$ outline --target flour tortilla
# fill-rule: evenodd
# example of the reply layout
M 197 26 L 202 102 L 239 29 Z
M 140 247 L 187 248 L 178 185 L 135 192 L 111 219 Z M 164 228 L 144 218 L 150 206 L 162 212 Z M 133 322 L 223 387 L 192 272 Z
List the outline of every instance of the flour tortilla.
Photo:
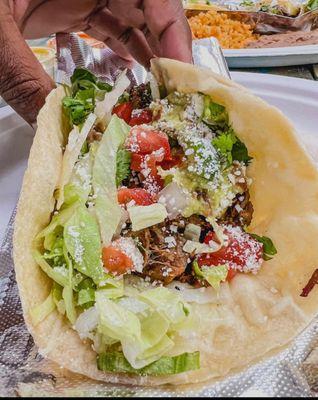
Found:
M 279 252 L 272 260 L 265 263 L 258 275 L 239 275 L 229 284 L 223 284 L 219 299 L 209 304 L 193 305 L 193 313 L 198 319 L 197 324 L 198 330 L 190 335 L 186 333 L 176 339 L 177 345 L 175 353 L 199 350 L 201 354 L 201 370 L 165 377 L 144 377 L 113 374 L 100 372 L 96 367 L 96 356 L 89 343 L 83 343 L 64 318 L 56 310 L 37 326 L 33 326 L 30 317 L 30 310 L 44 300 L 50 292 L 51 281 L 35 263 L 32 257 L 32 238 L 48 224 L 54 205 L 53 193 L 58 181 L 62 159 L 62 119 L 61 100 L 64 94 L 61 87 L 51 93 L 38 118 L 38 128 L 30 155 L 28 169 L 25 175 L 16 220 L 14 238 L 14 257 L 16 274 L 26 323 L 41 353 L 66 369 L 100 380 L 132 384 L 155 385 L 166 383 L 182 384 L 193 383 L 224 376 L 233 370 L 237 371 L 287 344 L 312 320 L 318 310 L 318 287 L 306 298 L 299 297 L 301 291 L 318 265 L 318 174 L 315 166 L 298 140 L 291 124 L 280 111 L 261 100 L 242 87 L 207 70 L 165 59 L 156 59 L 151 66 L 157 78 L 164 82 L 168 91 L 199 92 L 211 95 L 214 101 L 225 106 L 229 113 L 230 120 L 239 137 L 246 145 L 253 160 L 247 174 L 252 178 L 251 197 L 255 211 L 250 231 L 272 238 Z

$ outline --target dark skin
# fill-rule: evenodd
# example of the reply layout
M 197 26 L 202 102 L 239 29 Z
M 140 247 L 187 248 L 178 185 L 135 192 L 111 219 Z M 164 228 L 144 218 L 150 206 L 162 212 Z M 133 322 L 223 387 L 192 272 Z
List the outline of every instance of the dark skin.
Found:
M 180 0 L 43 0 L 0 0 L 0 94 L 28 123 L 33 123 L 48 94 L 54 87 L 54 83 L 45 72 L 23 39 L 34 39 L 44 37 L 54 33 L 83 31 L 104 43 L 123 58 L 129 60 L 134 59 L 149 68 L 150 59 L 156 56 L 171 58 L 186 62 L 191 62 L 191 33 Z

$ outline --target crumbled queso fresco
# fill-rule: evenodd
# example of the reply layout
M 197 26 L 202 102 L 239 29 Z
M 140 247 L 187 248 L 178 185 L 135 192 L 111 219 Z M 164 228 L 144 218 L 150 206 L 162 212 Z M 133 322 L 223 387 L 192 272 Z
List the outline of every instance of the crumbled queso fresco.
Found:
M 79 229 L 75 226 L 70 226 L 67 231 L 70 236 L 74 239 L 74 259 L 76 263 L 81 264 L 83 263 L 83 259 L 84 249 L 83 245 L 81 244 L 80 237 L 80 232 L 76 229 Z
M 128 257 L 132 260 L 133 264 L 133 269 L 138 272 L 142 272 L 143 268 L 143 257 L 142 255 L 136 246 L 135 242 L 132 238 L 128 238 L 122 237 L 112 243 L 113 246 L 121 250 Z
M 246 273 L 251 273 L 256 274 L 261 267 L 263 260 L 257 257 L 262 248 L 262 244 L 257 241 L 250 241 L 249 235 L 247 234 L 238 227 L 227 225 L 226 229 L 231 235 L 232 238 L 238 242 L 240 250 L 239 252 L 233 248 L 233 256 L 240 260 L 244 261 L 244 265 L 243 269 L 239 266 L 233 262 L 229 262 L 229 266 L 233 269 L 236 269 Z

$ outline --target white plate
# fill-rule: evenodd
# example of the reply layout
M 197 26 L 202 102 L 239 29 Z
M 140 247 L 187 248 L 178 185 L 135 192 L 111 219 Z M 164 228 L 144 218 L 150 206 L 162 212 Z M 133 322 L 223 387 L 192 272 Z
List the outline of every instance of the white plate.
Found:
M 225 57 L 230 68 L 241 68 L 264 67 L 286 66 L 310 64 L 318 63 L 318 44 L 313 45 L 295 46 L 289 47 L 271 48 L 249 49 L 235 49 L 223 50 Z
M 0 197 L 0 243 L 11 214 L 17 201 L 23 175 L 27 164 L 27 160 L 33 137 L 33 129 L 29 126 L 10 108 L 7 106 L 0 109 Z
M 259 74 L 234 72 L 231 77 L 239 83 L 249 88 L 256 94 L 263 98 L 271 104 L 276 106 L 282 110 L 294 123 L 297 129 L 301 133 L 314 157 L 318 160 L 318 134 L 317 130 L 318 122 L 318 82 L 308 81 L 301 79 Z M 8 106 L 0 110 L 0 205 L 0 241 L 18 198 L 24 171 L 26 167 L 29 150 L 32 143 L 33 135 L 32 129 L 23 122 Z

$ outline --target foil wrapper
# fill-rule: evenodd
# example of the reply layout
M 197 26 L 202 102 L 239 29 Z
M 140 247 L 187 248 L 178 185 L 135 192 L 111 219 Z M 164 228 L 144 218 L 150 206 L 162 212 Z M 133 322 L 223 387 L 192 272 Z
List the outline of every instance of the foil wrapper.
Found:
M 277 354 L 248 368 L 242 372 L 233 374 L 225 379 L 192 386 L 178 386 L 142 387 L 108 384 L 96 381 L 74 374 L 43 358 L 39 353 L 25 325 L 14 271 L 12 252 L 12 241 L 15 211 L 10 220 L 0 252 L 0 397 L 20 396 L 25 397 L 245 397 L 314 397 L 318 391 L 318 351 L 316 347 L 318 343 L 318 318 L 286 348 Z M 76 66 L 86 67 L 96 74 L 112 83 L 119 70 L 128 68 L 128 74 L 132 84 L 144 82 L 148 73 L 138 64 L 129 64 L 106 49 L 93 49 L 80 40 L 76 35 L 58 35 L 57 41 L 58 49 L 58 60 L 57 81 L 67 82 Z M 204 40 L 194 46 L 194 59 L 197 64 L 210 68 L 228 77 L 228 71 L 222 54 L 216 42 L 212 40 Z
M 236 1 L 222 1 L 216 3 L 224 8 L 218 11 L 226 14 L 231 18 L 242 22 L 248 24 L 253 28 L 254 32 L 262 35 L 269 34 L 282 33 L 294 31 L 300 31 L 307 32 L 318 28 L 318 9 L 301 14 L 296 17 L 292 17 L 274 14 L 266 12 L 242 10 Z M 205 10 L 203 5 L 200 11 L 196 8 L 191 9 L 190 5 L 186 11 L 186 15 L 189 17 L 209 10 Z

